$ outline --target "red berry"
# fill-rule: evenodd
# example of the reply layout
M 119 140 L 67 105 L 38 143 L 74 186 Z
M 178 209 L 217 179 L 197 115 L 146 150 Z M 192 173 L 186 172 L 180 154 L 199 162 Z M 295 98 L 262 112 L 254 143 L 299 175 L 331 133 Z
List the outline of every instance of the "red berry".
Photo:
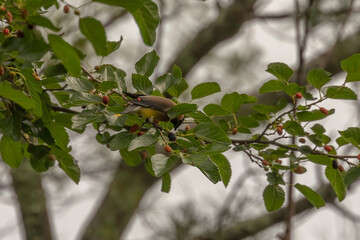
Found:
M 277 133 L 280 135 L 284 134 L 283 133 L 283 126 L 282 125 L 278 125 L 276 129 Z
M 4 70 L 3 66 L 0 66 L 0 76 L 3 76 L 5 71 Z
M 282 164 L 282 160 L 278 159 L 276 159 L 275 162 L 279 163 L 281 165 Z
M 100 66 L 98 65 L 93 68 L 97 71 L 101 70 L 100 69 Z
M 6 35 L 8 35 L 10 33 L 9 29 L 5 28 L 3 30 L 3 34 Z
M 188 124 L 185 128 L 186 132 L 187 131 L 191 130 L 191 128 Z
M 327 145 L 324 146 L 325 151 L 329 152 L 333 150 L 333 148 L 331 146 Z
M 344 172 L 344 167 L 340 164 L 339 163 L 338 168 L 340 172 Z
M 142 159 L 146 159 L 148 155 L 146 151 L 144 151 L 146 150 L 142 151 L 141 150 L 140 155 Z
M 139 137 L 140 136 L 144 135 L 146 133 L 142 132 L 138 132 L 137 136 Z
M 69 12 L 70 9 L 68 5 L 65 5 L 63 9 L 65 13 L 69 13 Z
M 36 81 L 40 81 L 40 77 L 38 76 L 36 76 L 35 79 Z
M 11 12 L 7 11 L 9 12 L 6 12 L 5 17 L 8 23 L 11 23 L 13 20 L 13 14 L 12 16 Z
M 302 174 L 306 171 L 305 170 L 303 167 L 299 166 L 293 169 L 294 173 L 298 174 Z
M 295 96 L 297 99 L 301 99 L 303 97 L 301 93 L 299 92 L 295 94 Z
M 304 138 L 299 138 L 299 142 L 302 143 L 306 143 L 306 139 Z
M 36 77 L 37 75 L 35 71 L 34 73 L 33 71 L 32 76 Z
M 172 150 L 170 146 L 168 145 L 167 144 L 164 148 L 165 151 L 168 152 L 172 152 Z
M 232 134 L 235 135 L 237 134 L 237 128 L 233 128 L 232 130 Z
M 359 155 L 358 153 L 357 158 L 360 162 L 360 154 Z
M 137 124 L 133 124 L 135 125 L 131 126 L 130 131 L 132 133 L 136 132 L 139 128 L 139 125 Z
M 266 160 L 262 160 L 262 164 L 265 166 L 268 166 L 270 163 Z
M 109 102 L 109 97 L 107 96 L 103 96 L 102 101 L 103 104 L 107 105 Z
M 8 10 L 3 6 L 1 6 L 0 9 L 0 11 L 5 12 Z
M 330 112 L 326 109 L 322 107 L 321 106 L 319 110 L 325 115 L 328 115 L 329 113 Z

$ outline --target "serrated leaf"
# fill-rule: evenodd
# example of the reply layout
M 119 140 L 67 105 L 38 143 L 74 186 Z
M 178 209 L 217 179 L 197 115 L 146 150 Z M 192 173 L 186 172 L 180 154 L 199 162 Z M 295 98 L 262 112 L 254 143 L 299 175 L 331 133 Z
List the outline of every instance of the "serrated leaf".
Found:
M 222 154 L 218 154 L 210 156 L 211 161 L 215 164 L 219 171 L 221 179 L 225 187 L 227 187 L 231 177 L 232 173 L 231 166 L 227 158 Z
M 253 106 L 252 105 L 252 109 L 253 109 L 259 113 L 266 115 L 270 114 L 271 113 L 275 113 L 277 110 L 276 106 L 266 105 L 262 104 L 258 104 Z
M 262 94 L 272 92 L 283 91 L 285 89 L 285 85 L 284 85 L 283 81 L 277 80 L 271 80 L 263 84 L 261 88 L 259 89 L 259 93 Z
M 328 86 L 326 92 L 325 97 L 331 98 L 334 99 L 338 99 L 353 100 L 357 100 L 357 95 L 354 91 L 347 87 L 343 86 Z
M 238 118 L 238 122 L 240 125 L 241 126 L 245 128 L 255 128 L 259 126 L 258 120 L 257 122 L 254 118 L 253 118 L 245 116 L 241 116 L 239 117 Z
M 20 165 L 23 159 L 22 144 L 20 141 L 15 141 L 11 138 L 6 136 L 2 136 L 0 144 L 0 151 L 2 159 L 6 164 L 13 168 L 18 168 Z
M 92 83 L 88 80 L 83 79 L 79 78 L 68 77 L 66 80 L 66 84 L 72 88 L 73 90 L 81 92 L 89 92 L 94 89 L 94 87 Z
M 319 90 L 332 79 L 329 77 L 332 75 L 328 72 L 322 69 L 314 69 L 310 71 L 307 76 L 307 81 L 315 88 Z
M 77 164 L 71 155 L 65 151 L 55 146 L 52 146 L 51 148 L 52 152 L 55 156 L 59 163 L 60 168 L 76 183 L 78 183 L 80 179 L 80 170 Z
M 102 122 L 106 119 L 104 114 L 95 112 L 91 110 L 85 110 L 80 113 L 76 114 L 72 117 L 72 128 L 75 129 L 85 129 L 86 125 L 90 123 L 93 123 Z
M 280 80 L 286 82 L 288 82 L 293 73 L 293 71 L 289 66 L 284 63 L 277 62 L 275 63 L 270 63 L 267 68 L 266 71 L 270 73 L 274 76 L 278 78 Z
M 30 159 L 30 163 L 33 169 L 38 172 L 42 172 L 47 171 L 50 167 L 54 165 L 54 160 L 51 156 L 50 158 L 50 153 L 51 149 L 49 147 L 42 145 L 37 145 L 37 146 L 30 144 L 27 150 L 31 154 Z
M 218 126 L 212 123 L 207 122 L 205 123 L 201 123 L 197 125 L 194 129 L 194 133 L 197 137 L 213 142 L 221 144 L 230 144 L 231 142 L 225 131 Z
M 271 185 L 279 185 L 277 184 L 285 185 L 285 182 L 280 174 L 273 172 L 271 172 L 266 174 L 268 183 Z
M 230 146 L 225 145 L 221 144 L 212 143 L 210 144 L 206 144 L 206 146 L 202 149 L 198 151 L 199 153 L 208 155 L 212 155 L 221 153 L 226 151 L 230 149 Z M 192 144 L 189 146 L 187 147 L 191 147 L 195 146 L 191 143 Z
M 326 115 L 322 112 L 319 110 L 305 111 L 297 112 L 296 115 L 298 120 L 302 122 L 312 121 L 316 121 L 324 118 L 334 113 L 334 111 L 332 108 L 330 111 L 329 109 L 329 113 L 330 114 Z
M 294 96 L 296 93 L 300 92 L 304 92 L 304 88 L 299 86 L 299 85 L 295 83 L 291 83 L 285 86 L 284 91 L 290 96 Z
M 199 123 L 204 122 L 212 122 L 212 120 L 207 116 L 203 113 L 199 111 L 193 111 L 195 112 L 191 112 L 187 114 L 189 117 L 193 118 L 195 122 Z
M 140 92 L 148 94 L 151 94 L 153 90 L 152 82 L 146 77 L 142 75 L 138 74 L 132 74 L 132 84 L 134 88 Z
M 109 81 L 113 81 L 117 83 L 119 92 L 122 92 L 127 91 L 127 87 L 125 82 L 125 78 L 126 74 L 123 70 L 119 69 L 114 66 L 109 64 L 104 64 L 106 65 L 101 65 L 99 71 L 102 75 L 101 74 L 102 79 L 104 82 Z
M 312 127 L 311 128 L 312 130 L 315 134 L 320 135 L 324 133 L 325 133 L 326 130 L 325 129 L 321 124 L 316 124 Z
M 193 88 L 191 92 L 191 96 L 193 100 L 196 99 L 202 98 L 213 94 L 221 91 L 220 85 L 216 82 L 204 82 L 206 83 L 201 83 L 197 85 Z
M 208 156 L 199 154 L 193 154 L 189 157 L 185 159 L 190 162 L 200 170 L 209 180 L 215 184 L 216 183 L 222 180 L 218 169 L 214 163 L 210 160 Z
M 224 116 L 229 115 L 229 112 L 223 109 L 220 105 L 211 103 L 211 104 L 206 105 L 203 110 L 208 116 Z
M 186 82 L 184 78 L 183 78 L 180 80 L 181 81 L 177 83 L 168 88 L 167 91 L 170 95 L 176 98 L 177 98 L 188 88 L 188 84 Z
M 285 193 L 283 189 L 279 186 L 275 185 L 268 185 L 265 189 L 263 193 L 263 197 L 265 205 L 266 208 L 268 212 L 271 212 L 281 208 L 285 200 Z
M 71 45 L 58 36 L 53 34 L 49 34 L 48 37 L 50 46 L 53 52 L 62 62 L 69 74 L 75 77 L 80 77 L 81 70 L 79 57 L 77 53 Z
M 309 187 L 304 185 L 298 184 L 299 183 L 295 184 L 295 188 L 301 192 L 310 202 L 311 204 L 317 208 L 321 208 L 321 207 L 325 206 L 325 202 L 321 195 L 316 192 Z
M 346 195 L 346 191 L 344 182 L 340 172 L 338 169 L 333 169 L 333 167 L 331 166 L 327 166 L 325 172 L 325 174 L 331 185 L 337 196 L 339 200 L 340 201 L 344 200 L 344 199 Z
M 141 157 L 138 151 L 128 151 L 127 149 L 123 148 L 119 150 L 120 154 L 122 158 L 126 163 L 127 165 L 135 167 L 136 166 L 140 165 L 140 164 L 142 161 Z
M 169 157 L 165 155 L 161 154 L 156 154 L 151 157 L 151 161 L 154 172 L 157 177 L 159 177 L 163 175 L 163 174 L 167 172 L 174 167 L 178 160 L 178 158 L 177 156 L 173 156 Z
M 91 43 L 94 48 L 97 55 L 103 56 L 103 57 L 107 55 L 106 41 L 106 37 L 105 30 L 101 22 L 91 17 L 85 17 L 79 19 L 79 28 L 81 32 Z
M 243 104 L 242 98 L 237 92 L 233 92 L 233 93 L 224 95 L 221 101 L 221 107 L 231 113 L 237 113 L 237 112 L 242 104 Z
M 177 105 L 176 105 L 171 108 L 167 113 L 167 114 L 171 120 L 172 119 L 181 115 L 188 114 L 186 113 L 194 112 L 197 110 L 197 106 L 196 104 L 182 103 Z
M 307 157 L 311 162 L 322 165 L 331 166 L 332 162 L 332 159 L 326 156 L 322 155 L 308 154 Z
M 45 124 L 45 126 L 49 131 L 51 135 L 55 140 L 57 145 L 66 151 L 67 150 L 67 146 L 69 142 L 69 136 L 64 127 L 60 125 L 55 122 L 50 122 L 52 123 Z
M 137 73 L 147 77 L 150 77 L 152 74 L 159 61 L 159 57 L 155 51 L 154 49 L 153 51 L 146 54 L 135 64 L 135 68 Z
M 347 189 L 347 187 L 348 187 L 360 177 L 360 168 L 358 167 L 351 167 L 346 173 L 344 177 L 344 183 Z
M 27 22 L 28 20 L 29 24 L 40 26 L 47 28 L 56 32 L 60 31 L 61 28 L 56 27 L 49 19 L 45 17 L 40 15 L 35 15 L 37 16 L 28 16 L 27 18 Z
M 0 96 L 11 100 L 18 104 L 26 110 L 31 109 L 35 107 L 35 104 L 33 100 L 32 100 L 28 97 L 21 91 L 17 90 L 14 89 L 9 82 L 5 81 L 0 83 Z
M 169 193 L 171 188 L 171 177 L 169 172 L 167 172 L 162 175 L 162 182 L 161 191 L 167 193 Z
M 157 141 L 157 139 L 151 134 L 146 134 L 138 137 L 137 137 L 131 141 L 129 146 L 128 149 L 130 151 L 137 150 L 137 149 L 154 145 Z
M 348 58 L 341 61 L 341 67 L 345 72 L 350 73 L 359 73 L 360 71 L 360 54 L 354 54 Z
M 339 131 L 340 135 L 344 138 L 343 139 L 350 143 L 354 146 L 360 149 L 360 129 L 355 127 L 351 127 L 343 131 Z
M 126 149 L 129 147 L 130 143 L 135 137 L 135 135 L 127 131 L 123 131 L 123 132 L 118 133 L 115 135 L 114 136 L 110 143 L 110 144 L 109 148 L 113 151 L 117 150 Z
M 286 121 L 283 125 L 284 129 L 290 134 L 294 136 L 304 136 L 305 134 L 303 127 L 298 123 L 295 121 Z

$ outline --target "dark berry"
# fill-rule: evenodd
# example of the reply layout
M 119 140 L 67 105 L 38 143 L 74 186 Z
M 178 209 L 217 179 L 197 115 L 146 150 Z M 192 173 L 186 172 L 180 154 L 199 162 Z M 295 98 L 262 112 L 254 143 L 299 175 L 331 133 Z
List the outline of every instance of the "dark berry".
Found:
M 169 140 L 172 141 L 176 141 L 176 136 L 173 132 L 169 132 L 168 135 Z
M 109 103 L 109 97 L 107 96 L 103 96 L 102 99 L 102 103 L 106 105 Z

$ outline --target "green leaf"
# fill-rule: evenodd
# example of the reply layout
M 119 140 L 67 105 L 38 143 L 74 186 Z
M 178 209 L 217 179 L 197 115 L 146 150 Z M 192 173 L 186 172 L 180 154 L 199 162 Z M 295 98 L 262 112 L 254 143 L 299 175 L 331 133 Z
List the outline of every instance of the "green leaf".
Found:
M 211 161 L 215 164 L 219 171 L 221 179 L 225 187 L 227 187 L 231 177 L 232 173 L 231 166 L 227 158 L 222 154 L 218 154 L 210 156 Z
M 276 185 L 280 184 L 285 185 L 285 182 L 280 174 L 273 172 L 271 172 L 266 174 L 268 183 L 271 185 Z
M 70 102 L 73 104 L 81 105 L 95 103 L 101 103 L 103 98 L 95 94 L 90 93 L 78 92 L 73 92 L 73 94 L 70 99 Z
M 21 107 L 16 107 L 11 113 L 11 115 L 1 120 L 0 121 L 0 131 L 3 135 L 11 138 L 15 141 L 19 141 L 20 140 L 22 127 L 23 117 L 24 114 L 22 109 L 15 109 Z
M 35 107 L 35 104 L 33 100 L 32 100 L 28 97 L 21 91 L 17 90 L 14 89 L 9 82 L 5 81 L 0 83 L 0 96 L 1 96 L 10 100 L 13 101 L 18 104 L 26 110 L 31 109 Z
M 314 69 L 310 71 L 307 76 L 307 81 L 315 88 L 319 90 L 332 79 L 329 77 L 332 75 L 328 72 L 322 69 Z
M 140 148 L 146 147 L 154 145 L 157 141 L 157 139 L 151 134 L 147 134 L 137 137 L 131 141 L 128 150 L 130 151 L 137 150 Z
M 34 77 L 34 76 L 31 75 L 33 71 L 29 68 L 25 68 L 21 70 L 22 75 L 25 77 L 25 83 L 31 98 L 34 102 L 35 104 L 35 108 L 31 110 L 36 116 L 41 117 L 42 115 L 42 102 L 40 98 L 39 93 L 42 93 L 42 87 L 40 83 L 41 82 L 36 81 Z
M 196 104 L 182 103 L 177 105 L 176 105 L 171 108 L 167 113 L 169 117 L 170 118 L 172 119 L 181 115 L 183 115 L 191 112 L 195 112 L 197 110 L 197 106 Z
M 357 73 L 348 73 L 346 77 L 346 82 L 356 82 L 360 81 L 360 73 L 356 72 Z
M 268 72 L 279 79 L 280 80 L 286 82 L 288 82 L 293 73 L 293 70 L 287 65 L 283 63 L 277 62 L 275 63 L 270 63 L 267 68 L 266 71 Z
M 338 99 L 353 100 L 357 100 L 357 96 L 355 92 L 349 88 L 344 86 L 328 86 L 327 89 L 325 96 L 326 97 L 334 99 Z
M 100 91 L 105 92 L 107 92 L 109 90 L 116 89 L 118 85 L 117 84 L 116 82 L 112 81 L 108 81 L 100 83 L 99 87 Z
M 286 121 L 283 126 L 286 131 L 290 134 L 294 136 L 304 136 L 305 134 L 303 127 L 298 123 L 295 121 Z
M 289 96 L 293 96 L 297 93 L 300 92 L 304 92 L 302 86 L 301 88 L 298 84 L 294 83 L 289 83 L 289 84 L 285 86 L 284 90 Z
M 156 4 L 150 0 L 134 0 L 130 1 L 126 0 L 94 0 L 95 2 L 99 2 L 111 5 L 119 6 L 124 8 L 132 14 L 140 30 L 143 39 L 145 43 L 150 46 L 155 42 L 156 36 L 156 29 L 159 24 L 160 20 L 158 9 Z
M 332 108 L 330 111 L 329 109 L 329 113 L 330 114 L 326 115 L 319 110 L 305 111 L 297 112 L 296 115 L 299 121 L 303 122 L 312 121 L 316 121 L 324 118 L 334 113 L 334 111 Z
M 266 208 L 268 212 L 271 212 L 276 210 L 280 208 L 283 204 L 285 200 L 285 193 L 283 189 L 279 186 L 275 185 L 268 185 L 265 189 L 263 193 L 263 197 L 265 205 Z
M 94 89 L 94 87 L 92 83 L 88 80 L 86 79 L 76 78 L 68 77 L 66 80 L 66 84 L 74 90 L 76 91 L 83 92 L 89 92 Z
M 212 155 L 221 153 L 226 151 L 230 149 L 230 146 L 225 145 L 221 144 L 212 143 L 210 144 L 206 144 L 206 146 L 202 149 L 199 152 L 199 153 L 208 155 Z M 191 142 L 190 144 L 192 145 L 186 147 L 192 147 L 194 146 Z
M 316 192 L 309 187 L 304 185 L 298 184 L 299 183 L 295 184 L 295 188 L 301 192 L 310 202 L 311 204 L 317 208 L 321 208 L 321 207 L 325 206 L 325 202 L 321 195 Z
M 51 156 L 50 154 L 51 149 L 49 147 L 42 145 L 35 146 L 35 145 L 30 144 L 27 150 L 31 155 L 30 159 L 30 163 L 33 169 L 38 172 L 42 172 L 47 171 L 50 167 L 54 165 L 54 160 Z
M 142 161 L 141 157 L 138 151 L 128 151 L 128 150 L 124 148 L 119 150 L 122 158 L 129 166 L 133 166 L 134 167 L 140 165 L 140 164 Z
M 206 105 L 203 110 L 208 116 L 224 116 L 229 115 L 229 112 L 223 109 L 220 105 L 211 103 L 211 104 Z
M 123 39 L 122 36 L 121 36 L 119 41 L 107 41 L 106 43 L 107 55 L 109 55 L 115 51 L 120 48 L 121 44 Z
M 23 159 L 22 144 L 20 141 L 12 141 L 14 140 L 9 137 L 5 136 L 2 136 L 0 144 L 0 149 L 2 160 L 8 165 L 13 168 L 18 168 L 20 165 Z
M 245 128 L 255 128 L 259 126 L 259 123 L 253 118 L 245 116 L 240 116 L 239 118 L 238 116 L 238 121 L 240 125 L 241 126 Z
M 138 74 L 132 74 L 132 84 L 134 88 L 140 92 L 148 94 L 151 94 L 153 90 L 152 82 L 146 77 L 142 75 Z
M 161 191 L 167 193 L 169 193 L 171 188 L 171 177 L 169 172 L 167 172 L 162 175 L 162 182 Z
M 48 37 L 50 46 L 53 52 L 62 62 L 69 74 L 75 77 L 80 77 L 81 70 L 79 57 L 77 53 L 71 45 L 58 36 L 53 34 L 49 34 Z
M 207 116 L 203 113 L 199 111 L 193 111 L 195 112 L 191 112 L 187 114 L 189 117 L 193 118 L 195 122 L 199 123 L 206 122 L 212 122 L 212 120 Z
M 259 93 L 262 94 L 272 92 L 283 91 L 285 87 L 284 83 L 282 81 L 278 80 L 271 80 L 263 84 L 261 88 L 259 89 Z
M 243 103 L 242 98 L 237 92 L 233 92 L 233 93 L 224 95 L 221 101 L 221 104 L 222 108 L 230 112 L 231 113 L 237 113 L 240 107 Z
M 208 122 L 204 123 L 201 123 L 197 125 L 194 129 L 194 133 L 197 137 L 213 142 L 221 144 L 230 144 L 231 142 L 226 133 L 218 126 L 212 123 Z
M 266 105 L 262 104 L 259 104 L 252 106 L 253 109 L 259 113 L 266 115 L 270 114 L 271 113 L 275 113 L 277 110 L 276 106 Z
M 161 154 L 156 154 L 151 157 L 151 161 L 154 172 L 157 177 L 159 177 L 173 168 L 176 164 L 178 160 L 178 158 L 177 156 L 173 156 L 169 157 L 165 155 Z
M 360 54 L 354 54 L 348 58 L 341 61 L 341 68 L 346 72 L 350 74 L 351 73 L 360 73 Z
M 355 127 L 351 127 L 343 131 L 339 131 L 340 135 L 344 138 L 343 139 L 350 143 L 354 146 L 360 149 L 360 129 Z
M 135 135 L 127 131 L 123 131 L 123 132 L 118 133 L 115 135 L 114 136 L 110 143 L 110 144 L 109 148 L 113 151 L 124 149 L 126 149 L 129 147 L 130 143 L 135 137 Z
M 322 155 L 320 155 L 308 154 L 307 157 L 311 162 L 322 165 L 331 166 L 332 162 L 332 159 L 326 156 Z
M 202 98 L 213 94 L 221 91 L 220 86 L 217 82 L 204 82 L 206 83 L 201 83 L 197 85 L 193 88 L 191 92 L 191 96 L 193 100 L 196 99 Z
M 64 127 L 60 125 L 55 122 L 50 122 L 52 123 L 45 124 L 45 126 L 49 131 L 51 135 L 55 140 L 57 145 L 63 149 L 63 150 L 67 151 L 67 146 L 69 143 L 69 136 Z
M 188 88 L 188 84 L 186 82 L 184 78 L 182 78 L 179 83 L 177 83 L 168 88 L 167 91 L 170 95 L 176 98 L 177 98 Z
M 325 133 L 326 130 L 325 129 L 322 125 L 317 123 L 318 124 L 316 124 L 312 127 L 311 128 L 314 133 L 318 135 L 323 135 L 321 134 Z
M 193 154 L 189 157 L 185 159 L 195 165 L 210 181 L 211 181 L 215 184 L 220 181 L 221 181 L 221 177 L 219 173 L 219 171 L 215 164 L 210 160 L 208 156 L 199 154 Z
M 56 157 L 57 161 L 58 160 L 60 168 L 76 183 L 79 183 L 80 177 L 80 170 L 76 162 L 70 154 L 56 146 L 52 146 L 51 148 L 52 152 Z
M 333 169 L 333 167 L 331 166 L 327 166 L 325 172 L 325 174 L 335 192 L 338 197 L 339 201 L 345 200 L 344 199 L 346 195 L 346 191 L 344 182 L 340 172 L 338 169 Z
M 154 71 L 154 70 L 158 63 L 159 59 L 159 57 L 155 51 L 154 49 L 153 51 L 146 54 L 135 64 L 135 68 L 137 73 L 143 75 L 147 77 L 150 77 Z
M 76 114 L 72 117 L 72 123 L 73 121 L 72 128 L 75 129 L 85 129 L 86 125 L 90 123 L 93 123 L 102 122 L 105 120 L 105 116 L 104 114 L 95 112 L 91 110 L 85 110 L 80 113 Z
M 244 104 L 252 103 L 256 103 L 257 101 L 257 97 L 246 95 L 248 94 L 240 94 L 240 95 L 242 98 Z
M 344 183 L 347 189 L 347 187 L 348 187 L 360 177 L 360 168 L 358 167 L 351 167 L 346 173 L 344 177 Z
M 99 71 L 102 75 L 101 74 L 102 79 L 104 82 L 108 81 L 112 81 L 117 83 L 119 92 L 127 91 L 127 87 L 125 82 L 125 78 L 126 74 L 123 70 L 119 69 L 114 66 L 109 64 L 104 64 L 106 65 L 101 65 Z
M 103 57 L 107 55 L 106 40 L 106 35 L 105 30 L 101 22 L 91 17 L 85 17 L 79 19 L 79 27 L 82 34 L 90 41 L 94 48 L 97 55 L 103 56 Z
M 31 16 L 27 17 L 27 21 L 32 25 L 36 25 L 41 26 L 47 28 L 56 32 L 60 31 L 61 28 L 56 27 L 49 19 L 43 16 L 38 15 L 36 16 Z

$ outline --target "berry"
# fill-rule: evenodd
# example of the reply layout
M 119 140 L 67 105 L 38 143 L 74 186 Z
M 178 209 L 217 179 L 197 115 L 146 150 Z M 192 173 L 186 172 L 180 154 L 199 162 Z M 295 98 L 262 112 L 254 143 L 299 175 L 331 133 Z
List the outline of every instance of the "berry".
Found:
M 65 5 L 63 9 L 64 11 L 64 13 L 69 13 L 70 8 L 69 7 L 68 5 Z
M 357 158 L 360 162 L 360 154 L 359 155 L 358 153 Z
M 270 164 L 267 160 L 262 160 L 262 165 L 267 166 Z
M 20 10 L 22 14 L 22 16 L 24 19 L 28 16 L 28 10 L 24 8 L 23 8 Z
M 328 115 L 329 113 L 330 112 L 326 109 L 322 107 L 321 106 L 319 110 L 325 115 Z
M 100 66 L 98 65 L 93 68 L 97 71 L 101 70 L 100 69 Z
M 146 151 L 144 151 L 146 150 L 142 151 L 141 150 L 140 155 L 142 159 L 146 159 L 148 155 Z
M 164 148 L 165 151 L 168 152 L 172 152 L 172 150 L 170 146 L 168 145 L 167 144 Z
M 188 124 L 185 128 L 186 132 L 187 131 L 191 130 L 191 128 Z
M 10 33 L 9 29 L 5 28 L 3 30 L 3 34 L 6 35 L 8 35 Z
M 299 138 L 299 142 L 302 143 L 306 143 L 306 139 L 304 138 Z
M 40 81 L 40 77 L 38 76 L 36 76 L 35 79 L 36 81 Z
M 282 135 L 283 133 L 283 126 L 282 125 L 278 125 L 276 129 L 276 130 L 278 134 L 278 135 Z
M 324 146 L 325 151 L 329 152 L 333 150 L 333 148 L 331 146 L 327 145 Z
M 334 169 L 338 169 L 339 168 L 338 161 L 337 160 L 333 160 L 332 163 L 333 170 Z
M 76 15 L 80 15 L 80 11 L 79 10 L 75 10 L 74 13 Z
M 136 132 L 139 128 L 139 125 L 137 124 L 133 124 L 135 125 L 131 126 L 130 131 L 132 133 Z
M 338 168 L 340 172 L 344 172 L 345 171 L 344 168 L 341 164 L 339 164 Z
M 138 132 L 137 136 L 139 137 L 145 134 L 144 132 Z
M 305 169 L 301 166 L 299 166 L 293 169 L 293 171 L 294 173 L 299 174 L 303 174 L 305 171 Z
M 295 94 L 295 98 L 300 99 L 304 96 L 299 92 Z
M 276 159 L 275 162 L 280 164 L 281 165 L 282 164 L 282 160 L 278 159 Z
M 232 134 L 235 135 L 237 134 L 237 128 L 233 128 L 232 130 Z
M 0 11 L 5 12 L 7 11 L 5 7 L 3 6 L 1 6 L 0 9 Z
M 156 126 L 157 124 L 158 126 L 159 122 L 158 120 L 154 120 L 153 122 Z
M 37 75 L 35 71 L 34 73 L 33 71 L 32 76 L 36 77 Z
M 107 96 L 103 96 L 102 99 L 102 103 L 106 105 L 109 103 L 109 97 Z
M 176 136 L 173 132 L 169 132 L 168 135 L 169 140 L 172 141 L 176 141 Z
M 6 12 L 5 17 L 8 23 L 11 23 L 13 20 L 13 14 L 12 16 L 11 12 L 7 11 L 9 12 Z
M 16 33 L 17 37 L 22 38 L 24 38 L 24 32 L 20 30 L 19 29 Z
M 5 71 L 4 70 L 3 66 L 0 66 L 0 76 L 3 76 Z

